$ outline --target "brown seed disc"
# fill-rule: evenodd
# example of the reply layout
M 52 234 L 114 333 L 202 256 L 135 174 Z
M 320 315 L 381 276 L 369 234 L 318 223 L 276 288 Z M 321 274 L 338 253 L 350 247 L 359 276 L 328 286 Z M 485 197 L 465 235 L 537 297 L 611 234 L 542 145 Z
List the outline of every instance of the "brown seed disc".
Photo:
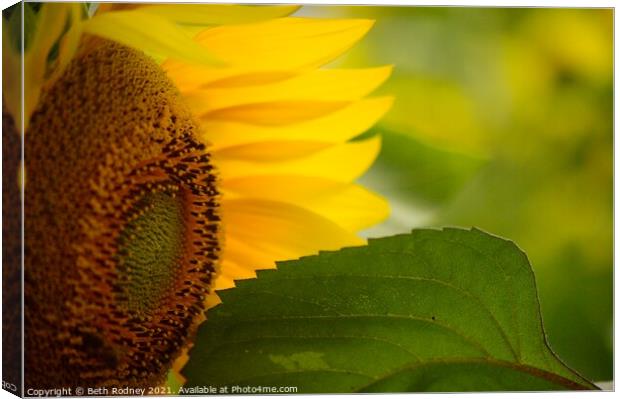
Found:
M 25 145 L 26 170 L 25 227 L 26 250 L 25 375 L 27 388 L 119 386 L 144 387 L 161 383 L 175 358 L 188 343 L 204 310 L 204 301 L 215 275 L 219 251 L 219 228 L 217 182 L 207 148 L 196 140 L 197 127 L 175 88 L 158 65 L 142 53 L 115 43 L 103 42 L 78 54 L 61 77 L 43 95 L 26 134 Z

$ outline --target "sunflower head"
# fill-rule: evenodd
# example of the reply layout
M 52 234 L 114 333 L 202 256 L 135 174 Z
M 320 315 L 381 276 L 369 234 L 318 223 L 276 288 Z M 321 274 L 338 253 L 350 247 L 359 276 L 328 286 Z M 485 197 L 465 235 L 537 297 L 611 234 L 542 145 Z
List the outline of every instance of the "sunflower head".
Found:
M 100 41 L 88 50 L 80 52 L 51 90 L 45 92 L 33 116 L 26 139 L 28 185 L 26 192 L 26 284 L 28 329 L 26 365 L 31 386 L 55 386 L 65 381 L 68 374 L 78 383 L 100 386 L 158 383 L 177 355 L 199 319 L 215 273 L 219 250 L 219 227 L 217 181 L 207 148 L 196 140 L 196 125 L 181 102 L 178 92 L 157 65 L 142 53 L 112 42 Z
M 214 291 L 234 287 L 235 280 L 254 277 L 257 269 L 274 268 L 277 261 L 363 243 L 357 232 L 386 218 L 388 210 L 385 200 L 353 182 L 371 166 L 380 148 L 380 138 L 351 141 L 373 125 L 390 108 L 390 97 L 364 98 L 390 75 L 390 66 L 358 70 L 321 68 L 359 40 L 372 25 L 372 21 L 285 18 L 295 7 L 187 6 L 104 7 L 88 20 L 81 8 L 60 4 L 46 4 L 37 9 L 36 27 L 29 45 L 13 67 L 23 61 L 25 68 L 25 190 L 25 362 L 27 387 L 44 388 L 70 386 L 145 386 L 162 384 L 168 370 L 181 366 L 197 325 L 204 320 L 204 310 L 220 301 Z M 8 112 L 18 121 L 21 111 L 14 86 L 4 92 Z

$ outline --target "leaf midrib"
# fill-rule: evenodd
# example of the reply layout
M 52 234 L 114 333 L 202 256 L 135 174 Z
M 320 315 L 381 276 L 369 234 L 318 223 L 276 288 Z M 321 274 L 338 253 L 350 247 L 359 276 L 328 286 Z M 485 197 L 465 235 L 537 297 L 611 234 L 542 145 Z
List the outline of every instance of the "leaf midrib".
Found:
M 485 354 L 492 356 L 489 352 L 481 343 L 457 330 L 453 327 L 439 322 L 435 320 L 427 318 L 410 315 L 390 314 L 377 314 L 366 313 L 362 314 L 351 314 L 329 315 L 290 316 L 255 318 L 245 320 L 244 323 L 268 323 L 276 321 L 314 320 L 320 320 L 333 319 L 337 320 L 342 319 L 385 318 L 403 320 L 420 321 L 436 325 L 452 333 L 461 339 Z M 231 329 L 239 325 L 237 324 L 230 327 Z M 260 339 L 264 337 L 258 337 L 254 339 Z M 330 338 L 336 338 L 339 336 L 334 336 Z

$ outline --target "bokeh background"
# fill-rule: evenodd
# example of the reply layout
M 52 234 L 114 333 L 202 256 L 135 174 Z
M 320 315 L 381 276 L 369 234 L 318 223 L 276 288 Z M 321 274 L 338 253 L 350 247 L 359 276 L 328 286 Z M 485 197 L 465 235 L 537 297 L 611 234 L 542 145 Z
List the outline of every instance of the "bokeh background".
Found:
M 376 164 L 362 180 L 364 184 L 389 198 L 393 214 L 387 222 L 366 232 L 369 237 L 406 232 L 417 226 L 474 226 L 515 241 L 528 255 L 536 274 L 544 322 L 551 346 L 565 362 L 593 381 L 612 381 L 613 231 L 613 10 L 601 9 L 375 7 L 361 6 L 305 6 L 297 15 L 325 17 L 355 17 L 376 19 L 375 27 L 365 39 L 335 65 L 355 67 L 394 64 L 394 75 L 376 94 L 394 94 L 396 105 L 372 132 L 383 135 L 383 150 Z

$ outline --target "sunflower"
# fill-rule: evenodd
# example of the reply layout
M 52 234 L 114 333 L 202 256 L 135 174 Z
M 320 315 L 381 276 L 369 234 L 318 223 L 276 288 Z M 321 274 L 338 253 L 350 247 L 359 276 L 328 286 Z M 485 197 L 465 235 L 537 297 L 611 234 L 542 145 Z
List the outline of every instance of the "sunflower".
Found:
M 274 262 L 364 243 L 358 232 L 383 220 L 389 214 L 386 200 L 354 183 L 370 166 L 380 150 L 380 137 L 352 140 L 370 128 L 391 107 L 391 97 L 366 97 L 390 75 L 390 66 L 361 69 L 324 68 L 363 37 L 372 26 L 372 21 L 352 19 L 318 19 L 290 17 L 297 7 L 279 6 L 187 5 L 101 5 L 93 16 L 80 4 L 25 4 L 24 53 L 15 37 L 16 16 L 4 20 L 4 70 L 16 73 L 23 61 L 25 97 L 22 106 L 17 75 L 3 77 L 5 114 L 25 124 L 3 122 L 4 128 L 23 133 L 25 146 L 25 300 L 26 387 L 43 388 L 77 385 L 100 386 L 144 386 L 161 384 L 170 368 L 181 365 L 197 325 L 204 320 L 204 310 L 220 302 L 215 291 L 234 287 L 235 280 L 255 277 L 258 269 L 276 268 Z

